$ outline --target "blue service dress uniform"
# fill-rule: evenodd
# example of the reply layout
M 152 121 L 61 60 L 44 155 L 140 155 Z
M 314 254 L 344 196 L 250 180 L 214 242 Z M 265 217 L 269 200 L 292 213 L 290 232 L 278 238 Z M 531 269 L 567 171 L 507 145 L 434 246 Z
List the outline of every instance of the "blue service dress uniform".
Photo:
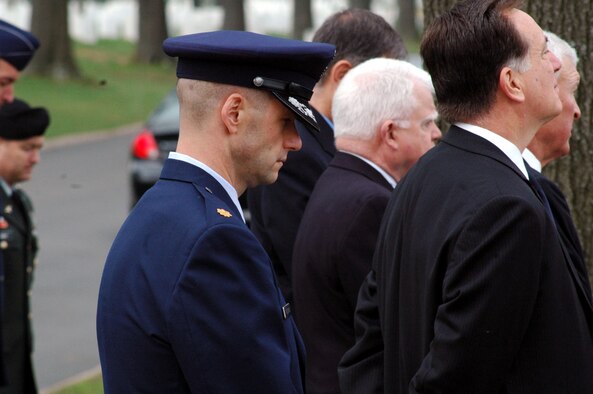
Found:
M 106 393 L 301 393 L 303 388 L 302 364 L 304 360 L 304 346 L 276 282 L 269 258 L 243 221 L 238 209 L 222 186 L 203 169 L 183 161 L 168 159 L 165 163 L 160 180 L 140 200 L 121 228 L 108 255 L 100 288 L 97 321 L 99 349 Z

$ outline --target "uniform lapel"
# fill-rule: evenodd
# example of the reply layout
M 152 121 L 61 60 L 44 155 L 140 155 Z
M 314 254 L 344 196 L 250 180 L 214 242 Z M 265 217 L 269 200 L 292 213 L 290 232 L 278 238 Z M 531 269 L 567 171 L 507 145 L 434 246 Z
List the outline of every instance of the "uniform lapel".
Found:
M 164 164 L 160 178 L 191 183 L 198 187 L 202 187 L 209 193 L 214 195 L 226 203 L 227 206 L 237 215 L 241 218 L 242 216 L 235 204 L 221 184 L 204 170 L 198 167 L 180 160 L 167 159 Z
M 28 215 L 25 211 L 22 205 L 14 202 L 13 198 L 9 197 L 4 190 L 4 188 L 0 187 L 0 197 L 2 201 L 2 211 L 1 215 L 8 224 L 18 230 L 19 232 L 26 233 L 28 228 Z

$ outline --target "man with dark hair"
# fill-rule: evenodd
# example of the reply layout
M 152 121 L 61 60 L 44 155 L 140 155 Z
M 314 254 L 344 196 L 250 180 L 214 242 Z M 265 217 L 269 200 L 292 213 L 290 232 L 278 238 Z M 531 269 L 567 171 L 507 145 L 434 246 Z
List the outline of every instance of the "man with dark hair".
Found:
M 39 45 L 37 38 L 30 33 L 0 19 L 0 106 L 5 103 L 10 102 L 14 99 L 14 93 L 13 86 L 20 76 L 20 72 L 26 67 Z
M 313 113 L 320 125 L 320 133 L 312 133 L 298 121 L 296 126 L 303 143 L 301 151 L 290 153 L 276 183 L 248 190 L 248 204 L 251 215 L 251 228 L 270 256 L 272 260 L 279 284 L 288 302 L 292 301 L 291 265 L 294 240 L 306 205 L 317 179 L 326 168 L 336 152 L 334 140 L 331 110 L 333 95 L 343 77 L 351 68 L 364 61 L 376 57 L 405 58 L 407 54 L 403 41 L 397 32 L 381 17 L 367 10 L 349 9 L 332 15 L 321 25 L 314 36 L 313 41 L 329 43 L 336 46 L 336 55 L 320 80 L 316 85 L 310 102 L 313 108 Z
M 575 275 L 563 241 L 559 236 L 545 198 L 529 175 L 521 154 L 541 126 L 562 111 L 555 74 L 561 67 L 559 60 L 548 50 L 545 34 L 529 15 L 518 9 L 519 0 L 465 0 L 435 19 L 425 32 L 420 51 L 435 86 L 439 112 L 452 126 L 439 145 L 423 156 L 396 189 L 387 207 L 370 273 L 360 290 L 355 320 L 358 342 L 341 360 L 340 375 L 343 392 L 373 392 L 377 388 L 392 393 L 590 393 L 593 386 L 593 307 Z
M 37 392 L 32 360 L 32 329 L 30 313 L 30 294 L 37 251 L 37 244 L 32 217 L 33 208 L 29 198 L 23 191 L 15 186 L 19 183 L 30 179 L 34 166 L 40 161 L 40 153 L 44 140 L 43 136 L 49 124 L 49 116 L 45 108 L 32 108 L 25 102 L 17 99 L 0 107 L 0 207 L 0 259 L 2 263 L 2 295 L 3 301 L 0 318 L 2 325 L 1 333 L 0 374 L 3 378 L 0 387 L 0 394 L 17 393 L 31 394 Z

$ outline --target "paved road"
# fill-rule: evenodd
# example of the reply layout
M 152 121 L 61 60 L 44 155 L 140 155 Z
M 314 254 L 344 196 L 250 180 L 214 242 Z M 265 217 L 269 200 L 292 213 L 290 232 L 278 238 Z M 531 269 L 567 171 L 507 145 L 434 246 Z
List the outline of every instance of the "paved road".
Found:
M 42 152 L 42 160 L 35 170 L 32 180 L 22 186 L 32 198 L 36 210 L 35 216 L 40 242 L 40 263 L 36 270 L 33 291 L 33 312 L 35 339 L 34 359 L 39 387 L 46 388 L 99 365 L 95 333 L 95 317 L 97 293 L 104 260 L 116 232 L 127 214 L 128 198 L 126 171 L 128 149 L 132 136 L 128 127 L 110 138 L 96 138 L 80 143 L 51 145 Z

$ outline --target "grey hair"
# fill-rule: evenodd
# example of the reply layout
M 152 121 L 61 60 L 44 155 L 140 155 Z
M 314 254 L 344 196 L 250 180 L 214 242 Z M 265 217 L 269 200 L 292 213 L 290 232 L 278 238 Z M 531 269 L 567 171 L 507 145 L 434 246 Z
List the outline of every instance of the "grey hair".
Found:
M 549 31 L 545 31 L 544 33 L 548 39 L 548 47 L 551 52 L 563 63 L 563 59 L 566 57 L 572 61 L 575 66 L 578 64 L 578 58 L 576 50 L 567 42 L 559 37 L 555 34 Z
M 366 61 L 351 69 L 341 81 L 334 95 L 332 109 L 335 137 L 345 136 L 365 140 L 371 139 L 384 121 L 391 119 L 405 122 L 417 107 L 414 89 L 417 84 L 426 88 L 434 95 L 434 89 L 429 73 L 405 61 L 385 58 L 375 58 Z
M 531 66 L 531 63 L 529 58 L 527 54 L 525 57 L 519 58 L 516 57 L 509 60 L 506 66 L 520 73 L 523 73 L 529 70 Z

